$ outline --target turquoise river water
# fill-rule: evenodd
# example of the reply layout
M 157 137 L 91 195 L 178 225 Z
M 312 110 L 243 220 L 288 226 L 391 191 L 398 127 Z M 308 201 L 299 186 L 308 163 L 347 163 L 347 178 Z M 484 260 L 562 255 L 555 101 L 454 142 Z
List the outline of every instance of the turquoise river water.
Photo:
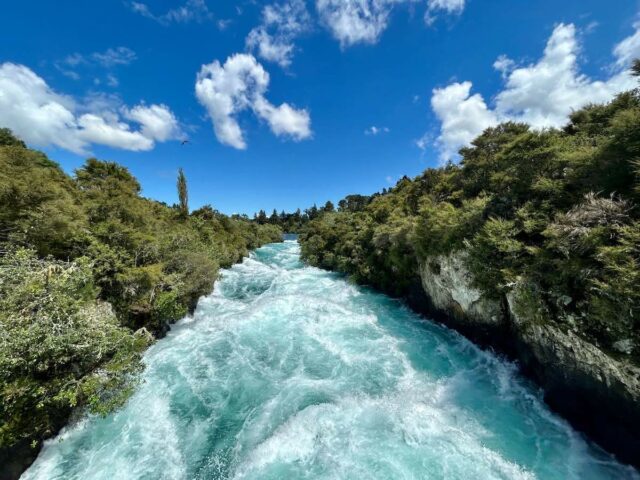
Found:
M 125 408 L 105 418 L 90 418 L 70 427 L 47 443 L 33 466 L 23 476 L 24 480 L 51 479 L 417 479 L 605 479 L 639 478 L 636 471 L 620 464 L 591 444 L 545 407 L 538 391 L 518 374 L 514 365 L 477 348 L 456 333 L 419 317 L 397 301 L 351 284 L 338 275 L 302 265 L 296 241 L 262 247 L 242 263 L 224 271 L 212 294 L 202 299 L 193 317 L 182 320 L 146 353 L 144 380 Z

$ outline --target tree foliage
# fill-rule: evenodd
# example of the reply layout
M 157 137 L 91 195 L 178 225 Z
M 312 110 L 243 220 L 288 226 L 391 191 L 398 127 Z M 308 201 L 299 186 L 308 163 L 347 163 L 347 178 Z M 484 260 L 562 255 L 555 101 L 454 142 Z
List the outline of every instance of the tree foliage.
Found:
M 108 304 L 98 302 L 90 262 L 84 257 L 70 263 L 38 258 L 33 250 L 17 249 L 0 257 L 0 417 L 0 446 L 4 447 L 52 435 L 60 425 L 61 417 L 73 407 L 83 405 L 95 412 L 102 412 L 123 404 L 135 383 L 135 373 L 141 369 L 141 354 L 150 341 L 150 336 L 143 331 L 135 332 L 121 326 Z
M 517 284 L 526 284 L 553 321 L 618 356 L 615 346 L 621 341 L 634 346 L 629 360 L 640 361 L 640 279 L 638 269 L 640 246 L 640 91 L 636 90 L 620 94 L 608 104 L 588 106 L 573 113 L 564 129 L 536 131 L 523 124 L 507 123 L 488 129 L 460 152 L 461 163 L 428 170 L 414 179 L 403 178 L 390 190 L 368 197 L 351 194 L 339 202 L 339 213 L 327 214 L 310 221 L 301 237 L 302 255 L 309 263 L 349 274 L 356 280 L 403 296 L 418 279 L 419 265 L 436 257 L 464 249 L 474 285 L 489 297 L 501 298 Z
M 282 239 L 277 225 L 260 225 L 240 216 L 228 217 L 207 206 L 188 214 L 186 181 L 177 206 L 172 207 L 140 196 L 140 184 L 124 166 L 91 158 L 70 177 L 42 153 L 29 149 L 7 129 L 0 129 L 0 413 L 0 450 L 24 442 L 41 441 L 61 427 L 73 407 L 80 406 L 96 412 L 105 412 L 123 403 L 135 382 L 142 351 L 152 337 L 164 334 L 170 322 L 176 321 L 194 307 L 199 297 L 210 291 L 220 268 L 231 266 L 258 245 Z
M 177 187 L 178 196 L 179 200 L 179 209 L 182 216 L 185 217 L 189 214 L 188 198 L 188 194 L 187 181 L 182 168 L 180 168 L 178 172 Z

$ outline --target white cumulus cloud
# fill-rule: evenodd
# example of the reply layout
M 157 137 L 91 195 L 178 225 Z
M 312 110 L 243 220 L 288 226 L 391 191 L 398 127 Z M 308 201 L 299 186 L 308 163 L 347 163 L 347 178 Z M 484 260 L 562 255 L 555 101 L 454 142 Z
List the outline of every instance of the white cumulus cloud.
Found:
M 418 4 L 419 0 L 316 0 L 316 9 L 322 21 L 329 29 L 333 35 L 340 43 L 343 48 L 359 43 L 367 43 L 372 44 L 377 42 L 383 31 L 387 28 L 390 16 L 394 7 L 405 4 Z M 465 0 L 428 0 L 425 16 L 425 20 L 430 24 L 434 21 L 437 13 L 442 12 L 449 14 L 459 14 L 464 10 Z
M 44 80 L 26 66 L 9 63 L 0 64 L 0 125 L 10 128 L 21 138 L 30 144 L 41 147 L 54 146 L 80 154 L 86 154 L 91 145 L 103 145 L 115 148 L 138 151 L 152 149 L 157 141 L 165 141 L 176 138 L 180 133 L 178 121 L 168 107 L 161 105 L 139 105 L 130 109 L 121 105 L 111 97 L 95 97 L 84 103 L 80 103 L 72 97 L 55 92 Z M 124 120 L 129 120 L 139 125 L 138 129 Z
M 128 119 L 138 123 L 141 127 L 141 132 L 146 138 L 160 142 L 164 142 L 178 137 L 180 132 L 179 122 L 171 110 L 165 105 L 161 104 L 148 105 L 141 104 L 129 109 L 124 109 L 124 116 Z
M 320 17 L 343 47 L 349 46 L 358 43 L 375 43 L 387 26 L 389 16 L 393 2 L 386 0 L 317 0 L 316 7 Z
M 79 153 L 82 153 L 89 144 L 96 144 L 133 151 L 143 151 L 150 150 L 154 147 L 154 143 L 153 139 L 147 137 L 138 131 L 131 131 L 130 126 L 123 122 L 106 118 L 96 114 L 83 114 L 77 118 L 77 122 L 72 129 L 72 133 L 81 143 Z
M 259 57 L 265 60 L 277 63 L 283 67 L 290 66 L 295 48 L 294 42 L 297 37 L 309 29 L 311 20 L 303 0 L 290 0 L 286 2 L 267 6 L 262 11 L 262 24 L 251 30 L 246 39 L 247 48 L 251 51 L 255 51 Z
M 542 57 L 537 63 L 517 68 L 514 61 L 505 56 L 500 56 L 493 66 L 504 75 L 505 87 L 495 96 L 493 109 L 489 107 L 480 94 L 472 94 L 472 82 L 454 83 L 446 87 L 434 89 L 431 102 L 433 110 L 441 123 L 440 134 L 436 141 L 441 153 L 441 160 L 446 161 L 454 158 L 459 148 L 468 144 L 487 127 L 509 120 L 528 123 L 535 128 L 559 127 L 565 124 L 571 112 L 587 104 L 606 102 L 619 92 L 634 88 L 637 82 L 630 74 L 628 69 L 637 41 L 640 37 L 639 30 L 615 46 L 613 50 L 616 69 L 606 80 L 594 80 L 579 72 L 577 60 L 580 48 L 575 26 L 571 24 L 561 24 L 556 26 L 548 41 Z M 636 24 L 636 29 L 640 29 L 640 24 Z
M 297 109 L 286 103 L 276 107 L 265 98 L 270 80 L 268 73 L 252 54 L 236 54 L 231 56 L 222 64 L 218 61 L 202 66 L 197 76 L 195 88 L 197 98 L 206 109 L 212 121 L 216 136 L 220 142 L 238 149 L 247 148 L 244 135 L 237 119 L 238 114 L 246 110 L 251 110 L 256 115 L 267 122 L 276 136 L 287 136 L 297 141 L 311 137 L 310 116 L 306 109 Z
M 484 100 L 480 94 L 471 95 L 471 82 L 453 83 L 445 88 L 434 90 L 431 102 L 432 107 L 436 115 L 441 122 L 441 132 L 436 142 L 440 149 L 442 161 L 447 161 L 453 158 L 460 147 L 467 144 L 486 128 L 497 122 L 497 117 L 495 113 L 489 110 Z M 423 148 L 427 145 L 422 144 Z
M 503 54 L 499 56 L 496 60 L 493 65 L 494 69 L 495 69 L 501 73 L 503 78 L 507 78 L 510 72 L 514 69 L 515 65 L 514 61 Z
M 425 15 L 425 22 L 428 24 L 432 24 L 436 19 L 437 13 L 442 12 L 449 14 L 461 14 L 465 7 L 465 0 L 428 0 L 428 6 Z

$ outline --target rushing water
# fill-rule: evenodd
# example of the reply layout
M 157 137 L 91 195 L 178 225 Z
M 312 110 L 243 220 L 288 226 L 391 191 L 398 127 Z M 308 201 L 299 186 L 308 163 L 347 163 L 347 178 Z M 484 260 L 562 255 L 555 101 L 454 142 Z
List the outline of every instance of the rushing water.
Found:
M 474 479 L 525 478 L 563 479 L 638 478 L 637 474 L 591 445 L 544 406 L 537 391 L 517 374 L 513 365 L 479 349 L 452 331 L 423 320 L 395 300 L 352 285 L 335 274 L 301 265 L 298 244 L 290 241 L 261 248 L 242 263 L 224 272 L 211 295 L 201 300 L 193 318 L 185 319 L 147 352 L 145 380 L 124 409 L 106 418 L 92 418 L 68 429 L 47 444 L 24 479 L 316 479 Z

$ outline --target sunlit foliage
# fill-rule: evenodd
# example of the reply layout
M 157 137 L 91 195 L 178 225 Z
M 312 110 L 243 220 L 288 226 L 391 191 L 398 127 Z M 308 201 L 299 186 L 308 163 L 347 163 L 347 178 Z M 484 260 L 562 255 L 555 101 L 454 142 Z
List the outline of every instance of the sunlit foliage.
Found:
M 574 331 L 614 355 L 624 354 L 637 363 L 640 356 L 640 143 L 640 91 L 624 92 L 606 105 L 591 105 L 573 113 L 565 129 L 536 131 L 523 124 L 507 123 L 488 129 L 460 152 L 461 163 L 428 170 L 413 180 L 405 178 L 387 192 L 369 197 L 350 195 L 339 203 L 339 213 L 325 214 L 310 222 L 301 238 L 303 257 L 311 264 L 344 272 L 356 280 L 403 296 L 418 279 L 420 265 L 437 256 L 464 249 L 474 285 L 486 295 L 501 300 L 517 283 L 536 296 L 532 301 L 549 314 L 547 319 Z
M 228 217 L 207 206 L 188 214 L 186 180 L 177 192 L 178 204 L 171 206 L 141 197 L 141 186 L 124 166 L 91 158 L 70 177 L 42 153 L 28 148 L 5 128 L 0 131 L 0 450 L 27 441 L 36 445 L 63 425 L 73 407 L 80 406 L 102 414 L 122 404 L 131 390 L 141 366 L 139 356 L 154 336 L 164 335 L 170 323 L 190 312 L 200 296 L 210 291 L 221 267 L 227 267 L 240 260 L 251 248 L 281 239 L 281 231 L 277 225 L 261 225 L 241 217 Z

